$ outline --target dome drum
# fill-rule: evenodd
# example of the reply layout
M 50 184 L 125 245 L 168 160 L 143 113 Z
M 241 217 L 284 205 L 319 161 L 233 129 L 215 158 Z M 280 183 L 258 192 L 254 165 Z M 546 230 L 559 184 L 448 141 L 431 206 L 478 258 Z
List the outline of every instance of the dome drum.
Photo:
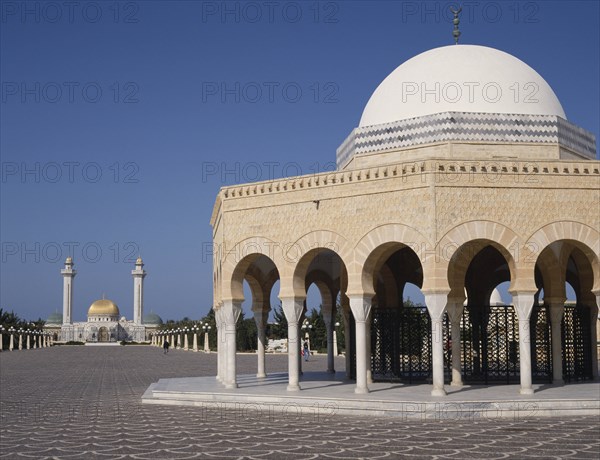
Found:
M 338 169 L 343 169 L 355 155 L 368 154 L 438 143 L 461 142 L 510 143 L 558 145 L 564 149 L 555 153 L 555 159 L 566 157 L 595 160 L 596 144 L 594 135 L 560 117 L 553 115 L 536 115 L 489 113 L 444 112 L 384 124 L 355 128 L 337 150 L 336 159 Z

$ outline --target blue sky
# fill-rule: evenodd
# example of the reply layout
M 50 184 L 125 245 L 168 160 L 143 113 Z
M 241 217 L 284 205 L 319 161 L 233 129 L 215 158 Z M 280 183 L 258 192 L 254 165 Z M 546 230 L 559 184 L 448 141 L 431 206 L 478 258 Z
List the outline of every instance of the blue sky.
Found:
M 75 282 L 75 320 L 83 320 L 89 305 L 104 294 L 116 302 L 125 316 L 132 317 L 132 264 L 139 252 L 146 263 L 145 311 L 153 310 L 164 318 L 203 317 L 212 304 L 211 209 L 220 186 L 332 169 L 336 149 L 358 122 L 364 106 L 379 83 L 402 62 L 425 50 L 453 43 L 449 2 L 361 1 L 224 2 L 182 1 L 83 2 L 1 1 L 0 70 L 2 89 L 0 136 L 2 168 L 0 229 L 2 245 L 0 306 L 27 318 L 45 317 L 62 307 L 62 281 L 59 271 L 67 255 L 73 255 L 78 273 Z M 515 55 L 538 71 L 554 89 L 570 120 L 599 136 L 599 72 L 600 14 L 598 1 L 480 2 L 464 2 L 461 43 L 491 46 Z

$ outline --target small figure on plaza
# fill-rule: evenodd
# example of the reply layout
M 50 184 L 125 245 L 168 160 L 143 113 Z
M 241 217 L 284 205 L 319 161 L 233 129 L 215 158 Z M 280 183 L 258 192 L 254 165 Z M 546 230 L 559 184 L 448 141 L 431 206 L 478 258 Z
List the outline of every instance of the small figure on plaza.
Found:
M 168 341 L 166 339 L 163 344 L 164 354 L 168 353 L 168 350 L 170 345 Z
M 308 341 L 305 341 L 303 347 L 303 351 L 304 359 L 305 361 L 309 361 L 310 353 L 309 344 L 308 346 Z

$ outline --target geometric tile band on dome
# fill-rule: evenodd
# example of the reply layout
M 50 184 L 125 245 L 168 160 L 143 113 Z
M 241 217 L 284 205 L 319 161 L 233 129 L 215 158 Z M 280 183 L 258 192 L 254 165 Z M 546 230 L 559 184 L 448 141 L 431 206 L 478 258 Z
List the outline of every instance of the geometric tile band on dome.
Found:
M 531 143 L 559 143 L 572 150 L 591 159 L 595 159 L 596 149 L 595 135 L 557 116 L 551 115 L 495 114 L 486 113 L 444 112 L 391 123 L 355 128 L 337 150 L 336 159 L 338 169 L 343 168 L 354 155 L 369 153 L 438 142 L 457 141 L 518 142 Z

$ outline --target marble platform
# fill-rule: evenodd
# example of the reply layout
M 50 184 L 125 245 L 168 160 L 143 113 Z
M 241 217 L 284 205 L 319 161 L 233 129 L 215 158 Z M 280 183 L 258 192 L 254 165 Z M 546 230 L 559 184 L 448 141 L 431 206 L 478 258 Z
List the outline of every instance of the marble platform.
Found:
M 447 397 L 434 397 L 430 395 L 431 384 L 409 385 L 398 383 L 373 383 L 369 385 L 370 394 L 354 394 L 355 383 L 345 379 L 341 372 L 335 375 L 322 372 L 305 372 L 300 379 L 301 391 L 287 392 L 287 373 L 274 373 L 263 379 L 252 375 L 239 375 L 237 389 L 226 389 L 214 376 L 164 379 L 152 384 L 141 397 L 144 404 L 159 404 L 199 406 L 208 412 L 219 411 L 223 414 L 237 413 L 249 418 L 255 411 L 272 416 L 289 414 L 322 416 L 341 415 L 366 415 L 399 417 L 405 419 L 434 419 L 447 420 L 489 418 L 513 418 L 578 415 L 600 415 L 600 383 L 594 382 L 559 385 L 534 385 L 535 394 L 531 395 L 519 395 L 519 385 L 468 386 L 456 387 L 446 385 Z

